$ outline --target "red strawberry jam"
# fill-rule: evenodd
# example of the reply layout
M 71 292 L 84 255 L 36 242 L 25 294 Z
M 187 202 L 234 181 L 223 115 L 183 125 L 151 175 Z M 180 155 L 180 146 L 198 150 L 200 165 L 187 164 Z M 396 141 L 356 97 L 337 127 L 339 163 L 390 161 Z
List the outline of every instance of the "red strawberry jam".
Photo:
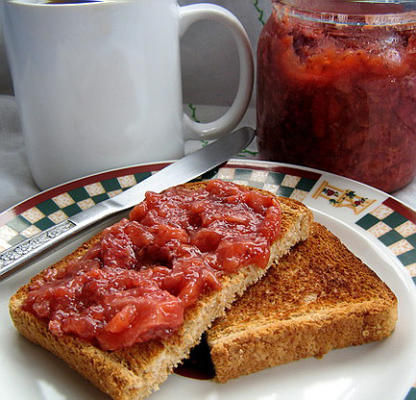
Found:
M 177 330 L 183 324 L 185 311 L 195 303 L 200 295 L 221 288 L 221 275 L 233 273 L 250 264 L 254 264 L 261 268 L 266 266 L 270 255 L 269 248 L 279 234 L 281 213 L 277 200 L 272 196 L 231 183 L 214 180 L 199 188 L 175 187 L 161 194 L 148 192 L 144 201 L 131 210 L 130 217 L 104 230 L 99 243 L 93 247 L 82 257 L 72 261 L 62 270 L 50 269 L 40 278 L 31 284 L 28 295 L 23 307 L 48 323 L 49 330 L 56 335 L 71 334 L 86 340 L 105 350 L 116 350 L 149 340 L 165 338 Z
M 318 0 L 313 2 L 298 0 L 273 0 L 273 13 L 261 33 L 258 46 L 257 131 L 260 155 L 265 159 L 305 165 L 329 171 L 355 179 L 389 192 L 400 188 L 412 180 L 416 175 L 416 11 L 394 13 L 394 9 L 405 9 L 405 4 L 390 4 L 395 2 L 363 2 Z M 409 8 L 414 9 L 414 2 L 408 2 Z M 371 15 L 378 10 L 381 15 Z

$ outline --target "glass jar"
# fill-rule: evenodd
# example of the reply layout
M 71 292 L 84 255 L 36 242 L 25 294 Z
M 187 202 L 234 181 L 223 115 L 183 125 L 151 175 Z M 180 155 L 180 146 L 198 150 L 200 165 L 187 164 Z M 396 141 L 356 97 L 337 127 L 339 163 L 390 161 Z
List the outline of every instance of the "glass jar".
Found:
M 416 2 L 400 1 L 388 2 L 335 0 L 273 0 L 273 11 L 260 36 L 258 45 L 257 108 L 257 129 L 260 158 L 309 166 L 340 174 L 390 192 L 402 187 L 412 180 L 416 173 Z

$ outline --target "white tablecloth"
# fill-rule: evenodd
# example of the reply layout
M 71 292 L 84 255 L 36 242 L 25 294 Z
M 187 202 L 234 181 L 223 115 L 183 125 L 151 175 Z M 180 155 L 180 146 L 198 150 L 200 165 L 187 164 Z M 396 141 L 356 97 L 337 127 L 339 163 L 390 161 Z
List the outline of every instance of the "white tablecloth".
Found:
M 25 148 L 15 101 L 13 97 L 9 96 L 0 96 L 0 203 L 0 212 L 25 199 L 39 192 L 39 191 L 31 176 L 25 153 Z M 416 209 L 416 179 L 409 185 L 393 194 L 396 197 Z M 221 107 L 197 106 L 198 118 L 205 120 L 213 119 L 225 110 Z M 255 126 L 255 109 L 249 109 L 240 125 Z M 190 151 L 198 145 L 195 143 L 187 143 L 187 150 Z

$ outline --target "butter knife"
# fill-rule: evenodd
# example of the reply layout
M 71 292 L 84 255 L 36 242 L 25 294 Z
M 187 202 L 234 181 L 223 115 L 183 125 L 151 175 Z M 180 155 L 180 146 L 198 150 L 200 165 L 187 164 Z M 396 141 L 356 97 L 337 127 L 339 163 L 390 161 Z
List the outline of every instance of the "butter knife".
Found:
M 254 130 L 248 127 L 244 127 L 231 133 L 225 135 L 216 141 L 199 150 L 194 152 L 171 164 L 129 189 L 84 211 L 79 213 L 31 238 L 27 239 L 12 247 L 0 253 L 0 279 L 26 264 L 29 261 L 55 246 L 59 243 L 99 221 L 103 219 L 132 207 L 144 199 L 145 192 L 150 191 L 159 192 L 169 187 L 187 182 L 221 164 L 248 146 L 253 139 L 255 134 Z

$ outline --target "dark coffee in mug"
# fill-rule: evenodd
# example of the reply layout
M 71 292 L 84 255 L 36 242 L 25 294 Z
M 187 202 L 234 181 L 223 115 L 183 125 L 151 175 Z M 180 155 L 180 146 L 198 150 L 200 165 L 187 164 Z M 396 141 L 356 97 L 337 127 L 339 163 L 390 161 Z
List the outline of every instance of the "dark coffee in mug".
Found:
M 44 3 L 49 4 L 71 4 L 88 3 L 92 3 L 100 1 L 98 0 L 59 0 L 49 0 Z

